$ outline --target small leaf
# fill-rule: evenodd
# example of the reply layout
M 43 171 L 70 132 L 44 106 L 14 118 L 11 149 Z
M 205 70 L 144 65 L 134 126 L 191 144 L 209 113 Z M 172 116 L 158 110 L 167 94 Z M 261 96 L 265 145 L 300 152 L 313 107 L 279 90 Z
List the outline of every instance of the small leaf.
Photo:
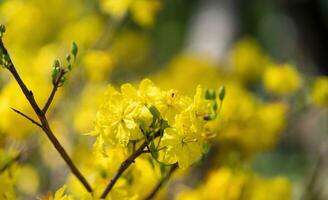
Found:
M 158 153 L 155 145 L 153 140 L 152 140 L 149 147 L 152 155 L 156 160 L 158 157 Z
M 166 173 L 166 169 L 164 164 L 160 164 L 160 170 L 162 177 L 164 177 Z
M 160 119 L 160 113 L 156 107 L 152 105 L 153 106 L 151 106 L 148 108 L 151 113 L 153 116 L 153 123 L 154 123 Z
M 167 128 L 170 127 L 168 121 L 164 120 L 161 120 L 161 123 L 160 128 L 162 132 Z

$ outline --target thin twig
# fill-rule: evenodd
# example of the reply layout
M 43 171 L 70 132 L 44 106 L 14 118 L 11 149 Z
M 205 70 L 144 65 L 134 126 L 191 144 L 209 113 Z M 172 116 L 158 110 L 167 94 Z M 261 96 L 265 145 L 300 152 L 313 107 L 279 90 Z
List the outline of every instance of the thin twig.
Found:
M 18 154 L 8 162 L 1 168 L 0 169 L 0 175 L 2 173 L 7 169 L 13 164 L 19 160 L 21 156 L 21 153 Z
M 22 116 L 30 121 L 34 124 L 40 127 L 41 129 L 42 127 L 42 125 L 38 122 L 33 119 L 20 111 L 14 108 L 11 108 L 12 110 Z
M 158 183 L 152 191 L 144 200 L 149 200 L 153 199 L 162 186 L 167 182 L 177 168 L 178 166 L 178 164 L 173 164 L 175 165 L 172 165 L 169 171 Z
M 126 169 L 133 163 L 134 163 L 135 159 L 143 153 L 144 153 L 144 150 L 147 145 L 147 143 L 145 140 L 144 143 L 141 144 L 139 148 L 135 151 L 122 163 L 120 167 L 110 181 L 103 192 L 100 198 L 103 199 L 105 199 L 117 181 Z
M 66 151 L 60 143 L 52 131 L 50 127 L 47 119 L 44 112 L 42 111 L 36 101 L 32 92 L 28 88 L 23 81 L 17 71 L 12 61 L 8 52 L 3 43 L 2 39 L 0 37 L 0 49 L 7 58 L 6 62 L 7 60 L 8 64 L 7 63 L 6 67 L 11 73 L 20 87 L 25 96 L 28 101 L 41 122 L 41 127 L 43 131 L 47 136 L 55 148 L 61 156 L 68 166 L 72 172 L 78 179 L 86 189 L 88 192 L 92 193 L 92 189 L 86 179 L 78 169 L 75 165 L 70 157 Z
M 45 115 L 54 98 L 55 94 L 60 86 L 61 80 L 64 75 L 65 75 L 66 71 L 63 69 L 61 69 L 59 75 L 57 79 L 53 84 L 53 88 L 51 92 L 45 105 L 42 110 Z

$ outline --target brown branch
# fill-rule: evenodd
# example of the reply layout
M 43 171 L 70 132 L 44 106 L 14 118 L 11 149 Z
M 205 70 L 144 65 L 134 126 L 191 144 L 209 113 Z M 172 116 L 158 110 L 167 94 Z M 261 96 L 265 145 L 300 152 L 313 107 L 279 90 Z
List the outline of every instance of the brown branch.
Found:
M 116 173 L 110 181 L 103 192 L 100 198 L 103 199 L 105 199 L 117 181 L 126 169 L 133 163 L 134 163 L 135 159 L 143 153 L 144 153 L 144 150 L 147 145 L 147 143 L 148 142 L 144 141 L 139 148 L 135 151 L 122 163 L 120 167 L 117 171 Z
M 145 200 L 149 200 L 153 199 L 162 186 L 167 182 L 172 175 L 175 170 L 177 169 L 178 165 L 179 164 L 175 164 L 173 165 L 172 165 L 169 171 L 159 182 L 152 191 L 146 198 L 143 199 Z
M 14 108 L 11 108 L 12 110 L 22 116 L 30 121 L 34 124 L 41 128 L 42 128 L 42 125 L 38 122 L 33 119 L 20 111 Z
M 11 73 L 20 87 L 25 96 L 28 101 L 41 122 L 41 127 L 43 131 L 47 136 L 55 148 L 61 156 L 68 166 L 72 172 L 78 179 L 86 189 L 87 191 L 91 193 L 92 189 L 88 182 L 75 165 L 70 157 L 66 151 L 60 143 L 52 131 L 50 127 L 47 119 L 44 112 L 41 110 L 36 101 L 32 92 L 28 88 L 23 81 L 17 71 L 10 57 L 8 52 L 3 43 L 2 39 L 0 37 L 0 48 L 2 52 L 7 58 L 7 60 L 8 64 L 5 66 Z
M 18 154 L 8 162 L 1 168 L 0 169 L 0 175 L 2 173 L 7 169 L 13 164 L 19 160 L 21 156 L 21 153 Z
M 47 101 L 42 110 L 45 115 L 47 111 L 52 102 L 57 91 L 60 86 L 61 80 L 64 75 L 65 75 L 66 71 L 63 69 L 61 69 L 58 78 L 57 76 L 57 80 L 55 80 L 53 84 L 53 88 L 49 96 Z

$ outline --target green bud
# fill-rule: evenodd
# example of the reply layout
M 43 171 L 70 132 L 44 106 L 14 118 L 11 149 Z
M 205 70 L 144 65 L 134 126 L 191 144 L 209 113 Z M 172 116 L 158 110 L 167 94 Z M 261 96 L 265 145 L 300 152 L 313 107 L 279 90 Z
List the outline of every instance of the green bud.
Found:
M 71 55 L 69 54 L 67 54 L 66 57 L 67 62 L 69 62 L 70 64 L 71 59 Z
M 216 94 L 214 90 L 212 89 L 206 89 L 205 92 L 205 99 L 212 100 L 216 98 Z
M 217 111 L 218 106 L 216 101 L 213 101 L 213 103 L 212 107 L 214 111 Z
M 53 83 L 55 83 L 58 77 L 60 70 L 60 63 L 58 59 L 54 60 L 52 68 L 53 68 L 52 71 L 52 79 Z
M 60 82 L 62 83 L 66 80 L 65 76 L 62 76 Z
M 224 86 L 220 86 L 220 88 L 218 90 L 219 97 L 220 101 L 224 101 L 223 100 L 225 96 L 225 87 Z
M 60 68 L 60 61 L 57 59 L 55 59 L 53 63 L 53 68 Z
M 210 99 L 210 94 L 209 89 L 205 89 L 205 99 Z
M 72 44 L 71 52 L 74 57 L 74 59 L 75 61 L 78 53 L 78 47 L 76 43 L 74 41 Z

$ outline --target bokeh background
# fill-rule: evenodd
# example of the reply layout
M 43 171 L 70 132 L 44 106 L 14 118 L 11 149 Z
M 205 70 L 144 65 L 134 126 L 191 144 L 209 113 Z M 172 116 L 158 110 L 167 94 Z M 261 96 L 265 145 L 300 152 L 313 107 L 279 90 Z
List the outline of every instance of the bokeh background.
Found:
M 327 53 L 328 39 L 328 0 L 322 0 L 172 0 L 0 0 L 0 20 L 7 28 L 4 41 L 21 75 L 33 91 L 39 103 L 45 102 L 51 89 L 51 68 L 54 58 L 64 58 L 73 40 L 79 45 L 79 54 L 77 62 L 64 85 L 60 90 L 50 110 L 49 118 L 57 136 L 79 166 L 91 177 L 94 166 L 90 166 L 93 139 L 85 134 L 93 130 L 95 116 L 107 84 L 119 85 L 126 82 L 137 83 L 145 77 L 152 79 L 158 86 L 168 89 L 173 88 L 181 90 L 185 94 L 192 94 L 198 84 L 208 87 L 226 86 L 227 94 L 220 117 L 211 127 L 217 135 L 211 139 L 208 154 L 190 170 L 178 172 L 159 195 L 158 199 L 252 199 L 261 200 L 306 199 L 321 200 L 328 199 L 327 166 L 328 100 Z M 11 172 L 5 171 L 0 173 L 0 195 L 13 189 L 17 199 L 34 199 L 55 191 L 66 182 L 69 192 L 78 194 L 78 184 L 43 133 L 26 120 L 11 111 L 11 106 L 33 116 L 33 112 L 15 82 L 5 70 L 0 70 L 0 168 L 20 154 Z M 143 183 L 151 188 L 157 179 Z

